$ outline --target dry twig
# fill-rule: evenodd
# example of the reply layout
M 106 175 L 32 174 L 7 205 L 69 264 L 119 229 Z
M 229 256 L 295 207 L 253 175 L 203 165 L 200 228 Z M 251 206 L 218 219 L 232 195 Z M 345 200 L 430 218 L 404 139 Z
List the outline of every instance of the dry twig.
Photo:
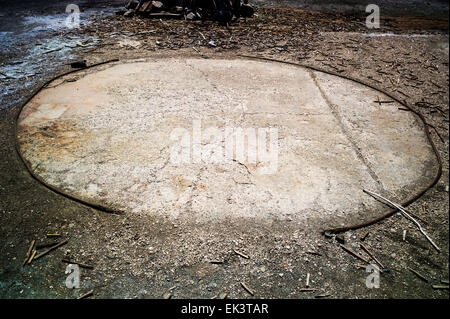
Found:
M 363 191 L 377 198 L 381 199 L 390 206 L 394 208 L 397 208 L 406 218 L 410 220 L 417 226 L 419 230 L 426 238 L 439 253 L 441 250 L 423 230 L 421 226 L 411 215 L 407 213 L 405 208 L 400 205 L 396 204 L 389 200 L 383 197 L 382 196 L 367 190 Z

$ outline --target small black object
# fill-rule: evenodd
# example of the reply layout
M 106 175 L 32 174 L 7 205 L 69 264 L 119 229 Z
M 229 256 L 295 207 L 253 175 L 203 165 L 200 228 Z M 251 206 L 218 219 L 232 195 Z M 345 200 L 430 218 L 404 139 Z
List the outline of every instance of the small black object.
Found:
M 346 243 L 345 242 L 345 238 L 343 234 L 339 234 L 335 236 L 336 241 L 337 241 L 342 244 Z
M 244 1 L 244 4 L 242 4 L 240 9 L 242 18 L 243 17 L 252 17 L 254 14 L 255 10 L 251 5 L 247 4 Z
M 82 60 L 84 61 L 80 61 L 74 62 L 70 64 L 72 68 L 85 68 L 87 67 L 86 62 L 86 60 Z

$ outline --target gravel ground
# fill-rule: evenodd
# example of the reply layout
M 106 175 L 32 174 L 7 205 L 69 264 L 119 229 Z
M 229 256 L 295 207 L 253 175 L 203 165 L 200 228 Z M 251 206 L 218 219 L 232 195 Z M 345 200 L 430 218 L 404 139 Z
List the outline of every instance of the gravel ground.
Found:
M 367 289 L 365 283 L 367 274 L 360 261 L 341 249 L 337 240 L 305 229 L 298 229 L 287 221 L 267 220 L 266 224 L 254 224 L 251 219 L 240 222 L 224 222 L 220 224 L 178 224 L 168 220 L 128 215 L 114 215 L 91 209 L 55 194 L 32 179 L 18 158 L 14 148 L 14 119 L 30 88 L 23 89 L 8 98 L 13 107 L 0 113 L 0 150 L 3 160 L 0 165 L 0 298 L 74 298 L 93 288 L 93 298 L 161 298 L 169 293 L 175 298 L 211 298 L 226 293 L 229 298 L 252 298 L 239 283 L 244 282 L 253 290 L 256 298 L 314 298 L 321 294 L 334 298 L 448 298 L 448 290 L 435 290 L 432 286 L 448 279 L 449 224 L 448 165 L 448 32 L 448 21 L 421 17 L 413 19 L 385 18 L 378 36 L 364 35 L 373 31 L 365 29 L 363 16 L 310 12 L 301 10 L 277 8 L 259 8 L 257 17 L 231 26 L 229 30 L 214 23 L 188 23 L 176 21 L 92 17 L 92 24 L 77 32 L 98 37 L 100 41 L 94 46 L 75 48 L 74 53 L 92 63 L 116 57 L 122 59 L 155 56 L 231 57 L 240 54 L 260 55 L 319 67 L 367 81 L 395 94 L 420 111 L 435 128 L 430 132 L 443 160 L 443 175 L 439 183 L 408 208 L 421 219 L 428 233 L 442 249 L 441 255 L 436 253 L 410 222 L 399 216 L 394 216 L 369 227 L 344 233 L 346 244 L 363 255 L 359 247 L 360 238 L 368 232 L 364 243 L 391 272 L 382 274 L 379 289 Z M 31 241 L 47 242 L 46 234 L 57 232 L 70 239 L 66 245 L 24 267 L 22 262 Z M 81 269 L 81 289 L 70 290 L 64 286 L 66 265 L 60 261 L 64 256 L 95 266 L 93 270 Z M 319 290 L 304 293 L 306 274 L 310 274 L 310 285 Z M 58 74 L 68 67 L 58 63 L 49 74 Z M 407 268 L 414 269 L 429 279 L 428 284 Z M 31 88 L 37 88 L 41 80 L 36 78 Z M 391 32 L 404 36 L 379 36 Z M 237 250 L 251 258 L 242 257 L 233 251 Z M 402 240 L 403 230 L 407 230 L 406 241 Z M 212 39 L 217 47 L 207 46 Z

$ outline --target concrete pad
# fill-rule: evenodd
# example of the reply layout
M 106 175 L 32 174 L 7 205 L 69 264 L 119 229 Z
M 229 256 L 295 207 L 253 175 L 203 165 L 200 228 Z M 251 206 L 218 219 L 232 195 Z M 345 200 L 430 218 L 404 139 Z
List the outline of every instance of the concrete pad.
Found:
M 374 100 L 390 100 L 378 92 L 344 79 L 285 64 L 244 60 L 217 60 L 170 58 L 122 63 L 79 72 L 75 82 L 72 75 L 57 81 L 42 91 L 25 106 L 19 119 L 18 138 L 22 155 L 29 162 L 34 174 L 68 194 L 131 213 L 194 222 L 221 221 L 232 218 L 278 219 L 310 222 L 317 225 L 340 225 L 353 221 L 361 221 L 386 209 L 361 191 L 365 188 L 401 199 L 431 178 L 434 158 L 421 124 L 411 113 L 399 110 L 396 103 L 377 104 Z M 227 144 L 240 129 L 249 134 L 241 146 L 227 154 Z M 269 156 L 264 157 L 258 152 L 264 149 Z

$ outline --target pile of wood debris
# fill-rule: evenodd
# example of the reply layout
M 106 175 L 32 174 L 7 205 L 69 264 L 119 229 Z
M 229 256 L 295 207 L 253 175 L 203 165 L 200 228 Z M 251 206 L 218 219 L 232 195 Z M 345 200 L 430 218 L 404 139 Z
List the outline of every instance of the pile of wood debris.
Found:
M 246 18 L 254 15 L 254 8 L 248 2 L 248 0 L 162 0 L 158 1 L 144 0 L 132 0 L 125 6 L 125 10 L 121 10 L 116 13 L 127 17 L 131 17 L 135 15 L 157 18 L 183 18 L 186 20 L 213 20 L 225 23 L 230 23 L 233 19 L 238 20 L 242 17 Z

